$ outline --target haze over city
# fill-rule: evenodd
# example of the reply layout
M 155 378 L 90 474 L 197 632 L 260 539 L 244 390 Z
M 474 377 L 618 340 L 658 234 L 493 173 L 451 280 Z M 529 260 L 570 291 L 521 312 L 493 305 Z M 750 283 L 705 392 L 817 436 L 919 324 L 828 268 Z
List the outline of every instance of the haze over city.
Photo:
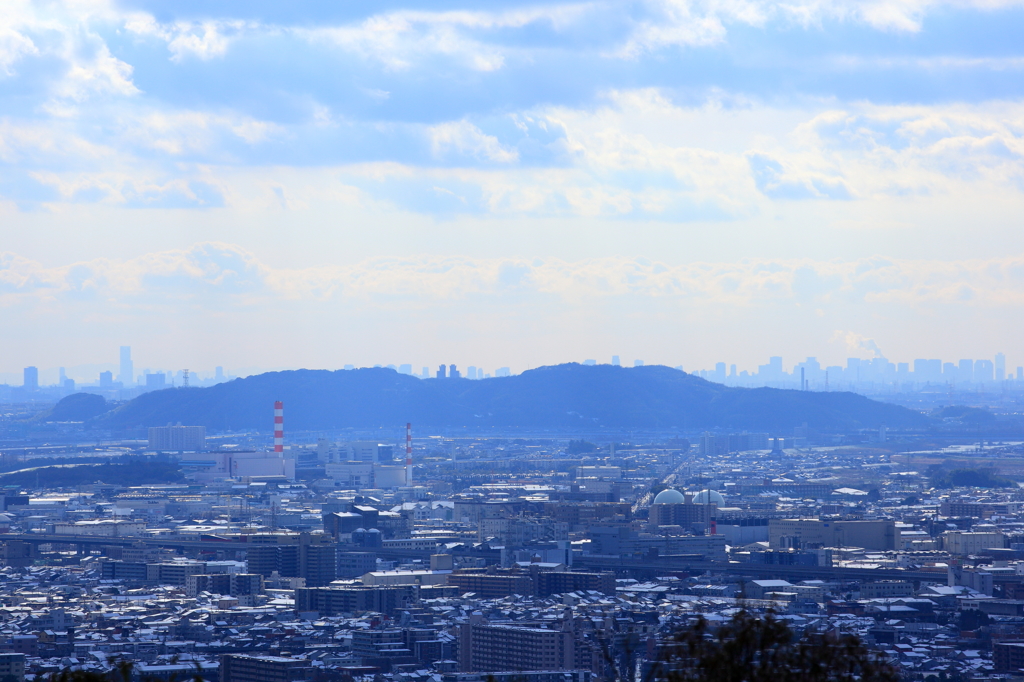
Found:
M 0 5 L 0 682 L 803 682 L 1024 682 L 1024 0 L 244 0 L 1 0 Z

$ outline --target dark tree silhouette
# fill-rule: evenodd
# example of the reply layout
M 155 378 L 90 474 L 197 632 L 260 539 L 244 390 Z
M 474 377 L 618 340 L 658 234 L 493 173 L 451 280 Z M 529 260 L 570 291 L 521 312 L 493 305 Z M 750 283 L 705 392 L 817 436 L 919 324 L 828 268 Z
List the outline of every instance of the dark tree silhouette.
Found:
M 694 624 L 678 632 L 665 650 L 662 660 L 653 672 L 653 676 L 673 682 L 896 682 L 899 678 L 896 670 L 876 652 L 870 651 L 857 636 L 806 633 L 798 638 L 786 624 L 770 614 L 761 617 L 742 611 L 713 631 L 709 623 L 701 616 Z

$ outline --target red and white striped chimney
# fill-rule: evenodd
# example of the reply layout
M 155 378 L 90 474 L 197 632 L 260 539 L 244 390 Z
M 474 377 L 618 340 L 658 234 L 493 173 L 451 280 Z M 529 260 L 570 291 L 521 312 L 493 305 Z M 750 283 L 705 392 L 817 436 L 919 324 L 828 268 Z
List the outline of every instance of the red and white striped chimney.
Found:
M 412 485 L 413 481 L 412 449 L 411 427 L 411 423 L 407 423 L 406 432 L 406 458 L 405 462 L 406 466 L 406 481 L 407 485 Z
M 274 453 L 283 453 L 284 432 L 283 431 L 283 401 L 276 401 L 274 405 Z

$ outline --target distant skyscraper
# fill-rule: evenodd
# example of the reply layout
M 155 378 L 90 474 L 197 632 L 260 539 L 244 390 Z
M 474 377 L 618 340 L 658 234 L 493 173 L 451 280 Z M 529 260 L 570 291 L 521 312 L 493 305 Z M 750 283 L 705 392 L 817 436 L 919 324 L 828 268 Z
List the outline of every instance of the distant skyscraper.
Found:
M 440 364 L 435 377 L 441 379 L 446 378 L 447 372 L 447 368 L 445 364 Z
M 758 374 L 762 381 L 779 381 L 782 377 L 783 371 L 782 360 L 782 356 L 772 356 L 769 360 L 769 364 L 758 366 Z
M 134 376 L 133 363 L 131 357 L 131 346 L 120 346 L 120 363 L 118 380 L 126 387 L 134 384 Z
M 215 381 L 221 382 L 225 380 L 224 370 L 222 366 L 217 366 L 215 369 Z
M 113 376 L 111 371 L 105 371 L 100 373 L 99 377 L 100 387 L 103 388 L 110 388 L 113 384 Z
M 26 389 L 34 390 L 39 388 L 38 375 L 38 369 L 34 366 L 31 366 L 24 368 L 23 377 L 23 384 Z
M 717 362 L 715 368 L 714 377 L 714 381 L 720 383 L 724 383 L 726 376 L 726 363 L 722 362 Z
M 994 379 L 994 365 L 992 361 L 986 360 L 977 360 L 974 364 L 974 376 L 975 382 L 981 383 L 986 382 L 992 382 Z
M 466 376 L 468 379 L 477 379 L 477 368 L 474 366 L 468 366 Z
M 995 359 L 995 379 L 998 381 L 1002 381 L 1006 379 L 1005 356 L 1002 352 L 996 354 Z
M 454 364 L 449 365 L 449 378 L 460 378 L 461 376 L 460 372 L 457 370 L 457 366 Z
M 596 360 L 594 359 L 586 359 L 583 364 L 588 366 L 592 366 L 597 364 Z
M 974 381 L 974 361 L 969 359 L 961 359 L 958 364 L 958 369 L 957 374 L 959 382 L 964 383 L 970 383 Z
M 58 385 L 63 386 L 67 378 L 66 372 L 64 367 L 59 367 L 59 374 Z
M 619 366 L 621 365 L 619 356 L 617 355 L 613 355 L 611 364 L 614 366 Z
M 640 367 L 644 365 L 644 361 L 640 359 L 636 359 L 635 361 L 634 359 L 634 367 Z
M 914 379 L 918 382 L 936 382 L 941 381 L 942 375 L 942 364 L 940 359 L 914 359 Z

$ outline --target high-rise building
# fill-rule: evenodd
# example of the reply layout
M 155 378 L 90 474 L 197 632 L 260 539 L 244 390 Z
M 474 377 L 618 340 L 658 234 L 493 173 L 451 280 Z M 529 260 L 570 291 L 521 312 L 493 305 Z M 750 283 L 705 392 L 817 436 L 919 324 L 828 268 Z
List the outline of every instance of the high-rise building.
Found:
M 219 675 L 221 682 L 293 682 L 313 679 L 315 672 L 308 659 L 292 658 L 263 655 L 228 654 L 221 656 Z
M 112 372 L 108 371 L 100 372 L 99 379 L 101 389 L 102 388 L 108 388 L 112 387 L 113 383 L 113 376 Z
M 454 379 L 461 378 L 461 374 L 458 370 L 456 364 L 451 364 L 449 367 L 449 377 Z
M 26 389 L 35 390 L 39 388 L 38 373 L 38 368 L 34 366 L 30 366 L 23 369 L 23 384 Z
M 26 655 L 23 653 L 2 653 L 0 656 L 0 679 L 12 678 L 17 682 L 24 682 L 25 676 L 25 665 Z
M 640 359 L 636 359 L 635 361 L 634 359 L 634 367 L 640 367 L 644 365 L 644 361 Z
M 134 383 L 134 374 L 133 363 L 131 357 L 131 346 L 120 346 L 120 353 L 119 374 L 118 379 L 126 388 Z
M 996 354 L 995 359 L 995 377 L 996 381 L 1002 381 L 1006 379 L 1006 372 L 1005 355 L 1001 352 Z
M 145 383 L 147 390 L 158 390 L 166 388 L 166 375 L 161 372 L 157 373 L 149 373 L 145 374 L 146 384 Z
M 572 632 L 563 630 L 463 623 L 459 632 L 459 663 L 462 671 L 469 671 L 568 670 L 575 668 L 575 638 Z
M 942 375 L 942 365 L 941 360 L 935 359 L 914 359 L 914 379 L 918 382 L 937 382 L 941 381 Z
M 345 461 L 352 461 L 378 463 L 389 463 L 394 461 L 394 445 L 381 444 L 376 441 L 351 441 L 345 447 Z
M 390 615 L 394 615 L 406 609 L 417 600 L 417 587 L 413 585 L 396 585 L 392 586 L 352 586 L 340 587 L 296 588 L 295 593 L 296 612 L 315 611 L 322 616 L 332 616 L 370 611 Z
M 718 383 L 724 383 L 726 379 L 726 363 L 722 362 L 718 362 L 715 367 L 714 376 L 714 381 Z
M 979 383 L 990 382 L 994 381 L 994 363 L 989 360 L 977 360 L 974 364 L 974 380 Z
M 617 355 L 613 355 L 612 358 L 611 364 L 614 366 L 621 366 L 620 357 Z
M 183 451 L 197 452 L 206 450 L 206 426 L 175 426 L 169 425 L 162 427 L 149 427 L 148 432 L 149 449 L 156 451 L 184 452 Z
M 328 586 L 337 577 L 337 545 L 331 535 L 312 535 L 306 532 L 300 535 L 275 535 L 255 536 L 249 540 L 252 545 L 246 552 L 249 572 L 269 577 L 276 570 L 281 577 L 303 577 L 308 587 Z
M 447 366 L 441 363 L 437 371 L 436 378 L 442 379 L 446 378 L 447 370 Z
M 974 373 L 974 361 L 970 359 L 960 359 L 958 365 L 958 369 L 957 374 L 959 382 L 964 383 L 971 383 L 975 380 Z

